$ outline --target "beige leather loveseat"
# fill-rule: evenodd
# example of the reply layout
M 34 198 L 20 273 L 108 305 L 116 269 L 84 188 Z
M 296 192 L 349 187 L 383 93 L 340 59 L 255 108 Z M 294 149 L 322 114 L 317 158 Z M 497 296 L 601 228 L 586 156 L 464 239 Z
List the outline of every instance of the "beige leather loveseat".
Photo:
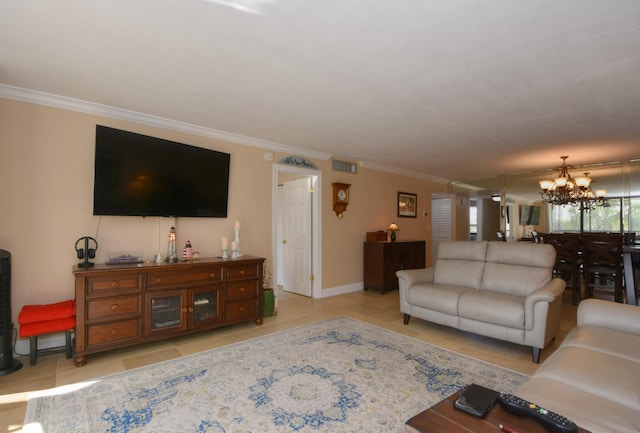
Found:
M 555 261 L 555 250 L 551 245 L 530 243 L 514 243 L 479 241 L 450 241 L 440 243 L 435 266 L 431 268 L 396 271 L 399 282 L 400 308 L 404 315 L 404 323 L 408 324 L 411 316 L 478 334 L 532 347 L 533 361 L 538 363 L 540 351 L 556 336 L 560 324 L 561 308 L 561 296 L 566 284 L 562 279 L 551 277 Z
M 534 374 L 515 394 L 546 408 L 570 418 L 580 426 L 594 433 L 623 433 L 640 432 L 640 307 L 593 299 L 587 299 L 578 304 L 577 326 L 567 335 L 558 349 L 542 363 Z

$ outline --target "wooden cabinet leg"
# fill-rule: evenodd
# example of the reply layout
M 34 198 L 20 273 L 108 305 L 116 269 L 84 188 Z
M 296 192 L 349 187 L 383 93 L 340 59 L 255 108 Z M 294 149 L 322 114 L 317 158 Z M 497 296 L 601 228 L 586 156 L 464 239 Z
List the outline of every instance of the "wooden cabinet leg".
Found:
M 74 365 L 77 367 L 81 367 L 85 365 L 87 360 L 87 359 L 86 355 L 77 355 L 73 357 Z

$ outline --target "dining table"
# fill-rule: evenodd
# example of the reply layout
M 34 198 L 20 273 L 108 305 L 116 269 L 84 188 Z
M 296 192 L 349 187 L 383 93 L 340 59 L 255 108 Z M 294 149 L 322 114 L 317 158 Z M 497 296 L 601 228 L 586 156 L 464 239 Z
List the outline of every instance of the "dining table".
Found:
M 640 269 L 637 265 L 634 270 L 634 257 L 636 258 L 635 262 L 638 264 L 640 256 L 640 245 L 636 244 L 631 245 L 623 245 L 623 260 L 625 284 L 627 295 L 627 303 L 633 305 L 638 305 L 638 301 L 636 291 L 636 287 L 640 278 Z

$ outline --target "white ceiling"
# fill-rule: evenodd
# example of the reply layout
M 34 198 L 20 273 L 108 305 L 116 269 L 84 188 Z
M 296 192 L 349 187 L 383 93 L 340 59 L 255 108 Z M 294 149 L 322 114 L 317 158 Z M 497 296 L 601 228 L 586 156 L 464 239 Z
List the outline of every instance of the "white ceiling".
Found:
M 345 159 L 456 180 L 545 169 L 558 165 L 560 155 L 570 155 L 569 162 L 578 165 L 640 158 L 640 0 L 138 0 L 134 1 L 62 0 L 1 0 L 0 5 L 0 85 L 42 92 L 143 113 L 277 144 L 326 153 Z

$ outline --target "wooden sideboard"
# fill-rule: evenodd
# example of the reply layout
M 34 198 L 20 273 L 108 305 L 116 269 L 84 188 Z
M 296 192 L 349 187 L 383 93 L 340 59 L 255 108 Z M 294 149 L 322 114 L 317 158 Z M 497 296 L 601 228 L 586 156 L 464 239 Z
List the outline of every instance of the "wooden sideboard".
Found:
M 425 241 L 398 241 L 394 242 L 364 242 L 364 291 L 372 288 L 378 290 L 383 294 L 388 290 L 398 289 L 398 282 L 395 272 L 404 269 L 417 269 L 425 267 Z
M 237 259 L 205 259 L 174 263 L 122 265 L 96 265 L 90 268 L 74 267 L 76 306 L 76 336 L 74 362 L 77 367 L 86 364 L 87 355 L 237 323 L 252 320 L 258 325 L 262 324 L 263 258 L 244 256 Z

